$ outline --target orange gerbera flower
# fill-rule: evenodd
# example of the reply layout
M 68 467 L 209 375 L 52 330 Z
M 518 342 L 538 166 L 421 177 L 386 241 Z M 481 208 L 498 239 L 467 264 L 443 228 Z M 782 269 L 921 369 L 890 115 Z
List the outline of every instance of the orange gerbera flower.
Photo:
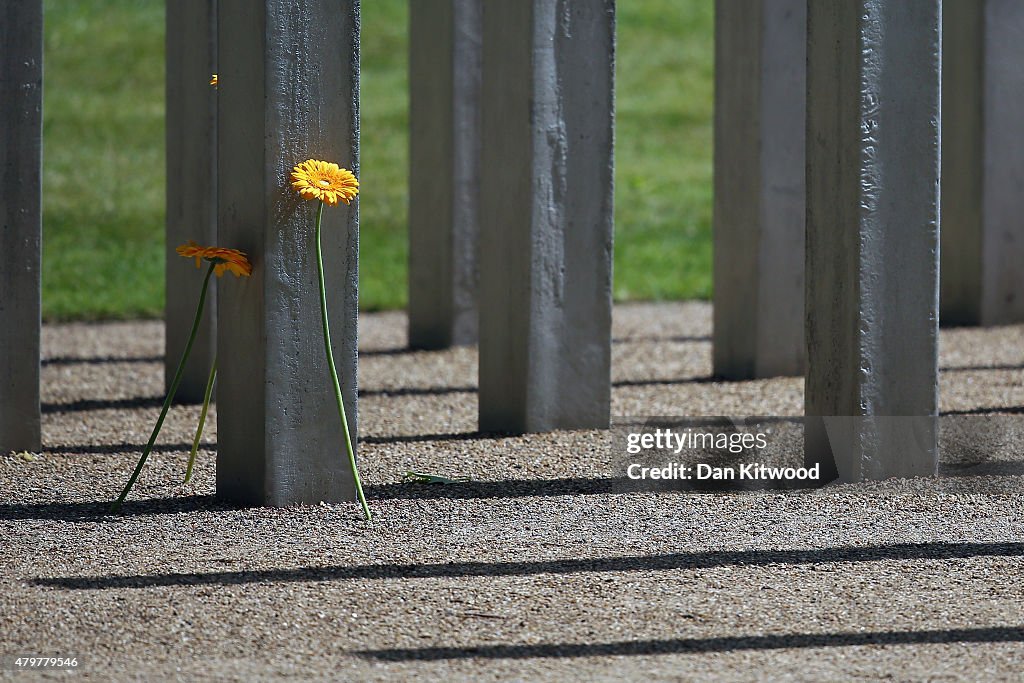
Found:
M 200 269 L 203 259 L 215 264 L 214 273 L 219 277 L 227 270 L 238 276 L 250 276 L 253 268 L 243 252 L 237 250 L 217 247 L 203 247 L 191 240 L 186 244 L 177 247 L 176 252 L 180 255 L 187 258 L 195 258 L 196 267 Z
M 292 185 L 303 198 L 308 200 L 319 199 L 325 203 L 334 206 L 340 200 L 347 205 L 359 192 L 359 182 L 350 170 L 340 167 L 336 163 L 310 159 L 294 167 L 291 176 L 293 180 Z

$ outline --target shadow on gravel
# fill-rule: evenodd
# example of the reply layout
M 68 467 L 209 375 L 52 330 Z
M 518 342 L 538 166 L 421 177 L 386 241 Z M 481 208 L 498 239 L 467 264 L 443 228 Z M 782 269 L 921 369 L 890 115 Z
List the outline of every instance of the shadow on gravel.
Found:
M 617 337 L 612 340 L 612 344 L 622 344 L 646 342 L 675 343 L 709 343 L 713 341 L 711 335 L 695 336 L 684 336 L 686 335 L 674 336 L 640 335 L 635 336 Z
M 434 387 L 402 387 L 379 389 L 359 389 L 358 394 L 360 397 L 383 396 L 400 396 L 443 395 L 461 393 L 477 393 L 477 386 L 436 386 Z
M 1015 406 L 1007 407 L 996 406 L 992 407 L 982 407 L 969 409 L 941 411 L 940 416 L 965 415 L 1017 415 L 1024 414 L 1024 406 Z
M 521 436 L 507 433 L 459 432 L 453 433 L 422 434 L 410 435 L 384 436 L 369 436 L 359 438 L 359 444 L 380 444 L 413 443 L 443 441 L 454 441 L 500 439 Z
M 410 347 L 394 347 L 390 348 L 386 348 L 365 350 L 360 349 L 358 352 L 358 356 L 362 357 L 391 356 L 406 355 L 418 352 L 425 352 L 419 350 L 408 348 Z
M 42 366 L 94 365 L 140 363 L 162 363 L 165 358 L 161 355 L 153 355 L 155 356 L 133 357 L 121 357 L 111 356 L 89 357 L 77 357 L 65 356 L 46 358 L 41 361 Z
M 478 481 L 446 483 L 442 485 L 416 482 L 370 485 L 365 488 L 367 496 L 374 500 L 419 499 L 475 499 L 609 494 L 620 490 L 629 483 L 626 478 L 586 478 L 582 477 L 538 480 L 512 480 Z
M 99 522 L 117 522 L 120 518 L 169 514 L 190 513 L 201 511 L 222 511 L 240 509 L 239 507 L 218 501 L 214 495 L 193 495 L 176 497 L 126 501 L 119 514 L 113 515 L 108 513 L 113 499 L 98 501 L 57 503 L 17 504 L 0 504 L 0 521 L 25 520 L 48 520 L 78 522 L 86 521 Z
M 696 376 L 680 378 L 652 379 L 620 380 L 612 382 L 612 387 L 632 387 L 655 386 L 669 386 L 691 384 L 726 383 L 729 381 L 724 378 L 712 375 L 706 376 Z
M 359 396 L 363 397 L 378 396 L 408 396 L 431 395 L 443 395 L 463 393 L 475 393 L 479 390 L 477 386 L 466 385 L 462 386 L 406 387 L 400 387 L 384 389 L 359 389 Z M 723 378 L 715 376 L 694 376 L 692 377 L 656 379 L 620 380 L 610 383 L 614 387 L 670 386 L 675 385 L 718 383 L 726 382 Z
M 118 399 L 84 399 L 66 403 L 41 403 L 41 413 L 46 414 L 92 411 L 99 410 L 123 410 L 145 408 L 158 408 L 163 405 L 164 396 L 138 397 Z
M 940 462 L 939 467 L 939 473 L 941 478 L 964 478 L 990 476 L 1006 477 L 1011 476 L 1024 476 L 1024 462 L 1020 461 L 989 461 L 991 462 L 971 463 L 964 464 L 956 463 L 947 464 Z
M 460 562 L 421 564 L 379 564 L 344 566 L 304 567 L 288 569 L 155 574 L 151 575 L 42 577 L 31 580 L 35 585 L 74 590 L 164 587 L 198 585 L 232 585 L 291 582 L 310 582 L 344 580 L 486 577 L 641 571 L 696 570 L 727 566 L 803 565 L 810 564 L 870 562 L 890 560 L 946 560 L 979 557 L 1024 557 L 1024 543 L 924 543 L 800 550 L 766 550 L 718 551 L 604 558 L 541 560 L 509 562 Z
M 983 365 L 957 366 L 941 367 L 939 371 L 946 372 L 968 372 L 991 371 L 1003 371 L 1024 370 L 1024 365 L 1018 364 L 999 364 L 995 365 Z
M 366 650 L 354 653 L 362 657 L 382 661 L 429 661 L 459 659 L 509 659 L 690 654 L 744 650 L 767 650 L 801 648 L 845 647 L 880 645 L 913 645 L 967 643 L 999 643 L 1024 641 L 1024 627 L 992 627 L 984 628 L 908 631 L 890 631 L 845 633 L 793 634 L 707 638 L 689 638 L 576 644 L 564 643 L 525 645 L 504 645 Z
M 114 444 L 56 445 L 46 446 L 42 449 L 45 453 L 78 455 L 99 454 L 130 453 L 141 454 L 147 444 L 131 443 L 118 443 Z M 154 444 L 153 453 L 189 452 L 192 446 L 191 441 L 166 444 Z M 210 442 L 200 442 L 200 451 L 216 451 L 217 444 Z
M 612 344 L 623 344 L 647 342 L 674 343 L 710 343 L 712 339 L 711 335 L 690 336 L 684 335 L 668 336 L 646 335 L 638 335 L 634 336 L 618 337 L 612 339 Z M 409 347 L 392 347 L 377 349 L 359 350 L 358 356 L 378 356 L 407 355 L 415 353 L 443 353 L 451 349 L 421 349 Z M 163 357 L 156 357 L 162 363 Z

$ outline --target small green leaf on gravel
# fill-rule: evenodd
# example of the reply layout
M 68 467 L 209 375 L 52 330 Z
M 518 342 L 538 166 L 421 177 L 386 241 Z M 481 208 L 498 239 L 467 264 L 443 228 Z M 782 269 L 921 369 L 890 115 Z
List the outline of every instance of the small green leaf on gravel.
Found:
M 404 476 L 406 480 L 419 483 L 440 484 L 462 483 L 472 481 L 467 477 L 460 477 L 450 478 L 444 476 L 407 470 Z
M 14 454 L 16 458 L 25 462 L 33 462 L 38 460 L 40 456 L 36 454 L 26 451 L 22 451 Z

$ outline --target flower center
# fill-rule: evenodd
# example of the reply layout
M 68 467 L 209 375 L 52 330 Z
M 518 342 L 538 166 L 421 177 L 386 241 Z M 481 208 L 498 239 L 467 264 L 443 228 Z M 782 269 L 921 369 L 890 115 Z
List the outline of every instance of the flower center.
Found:
M 330 187 L 330 183 L 328 180 L 322 179 L 318 181 L 318 185 L 321 187 L 326 188 Z

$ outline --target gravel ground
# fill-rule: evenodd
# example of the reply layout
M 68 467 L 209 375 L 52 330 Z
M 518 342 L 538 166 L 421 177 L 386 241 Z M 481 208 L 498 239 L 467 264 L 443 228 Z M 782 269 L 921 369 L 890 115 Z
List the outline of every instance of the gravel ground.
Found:
M 965 445 L 947 458 L 944 478 L 899 480 L 794 491 L 620 493 L 612 483 L 609 431 L 574 431 L 514 438 L 476 435 L 476 354 L 474 349 L 415 353 L 404 350 L 405 315 L 389 312 L 361 318 L 361 463 L 376 521 L 366 524 L 353 504 L 241 510 L 219 504 L 213 497 L 216 429 L 212 420 L 192 485 L 179 484 L 199 407 L 175 407 L 122 517 L 108 517 L 103 509 L 128 477 L 160 407 L 162 323 L 152 322 L 44 327 L 44 450 L 39 454 L 0 454 L 0 657 L 27 654 L 77 656 L 79 680 L 586 680 L 1021 680 L 1024 670 L 1024 451 L 1024 326 L 942 331 L 941 409 L 951 419 L 969 420 L 976 432 L 944 431 L 945 442 Z M 722 383 L 710 380 L 710 307 L 686 303 L 616 307 L 613 410 L 616 415 L 800 415 L 801 379 Z M 402 483 L 407 468 L 471 478 L 471 483 L 448 485 Z M 34 675 L 7 669 L 0 677 L 28 681 Z

